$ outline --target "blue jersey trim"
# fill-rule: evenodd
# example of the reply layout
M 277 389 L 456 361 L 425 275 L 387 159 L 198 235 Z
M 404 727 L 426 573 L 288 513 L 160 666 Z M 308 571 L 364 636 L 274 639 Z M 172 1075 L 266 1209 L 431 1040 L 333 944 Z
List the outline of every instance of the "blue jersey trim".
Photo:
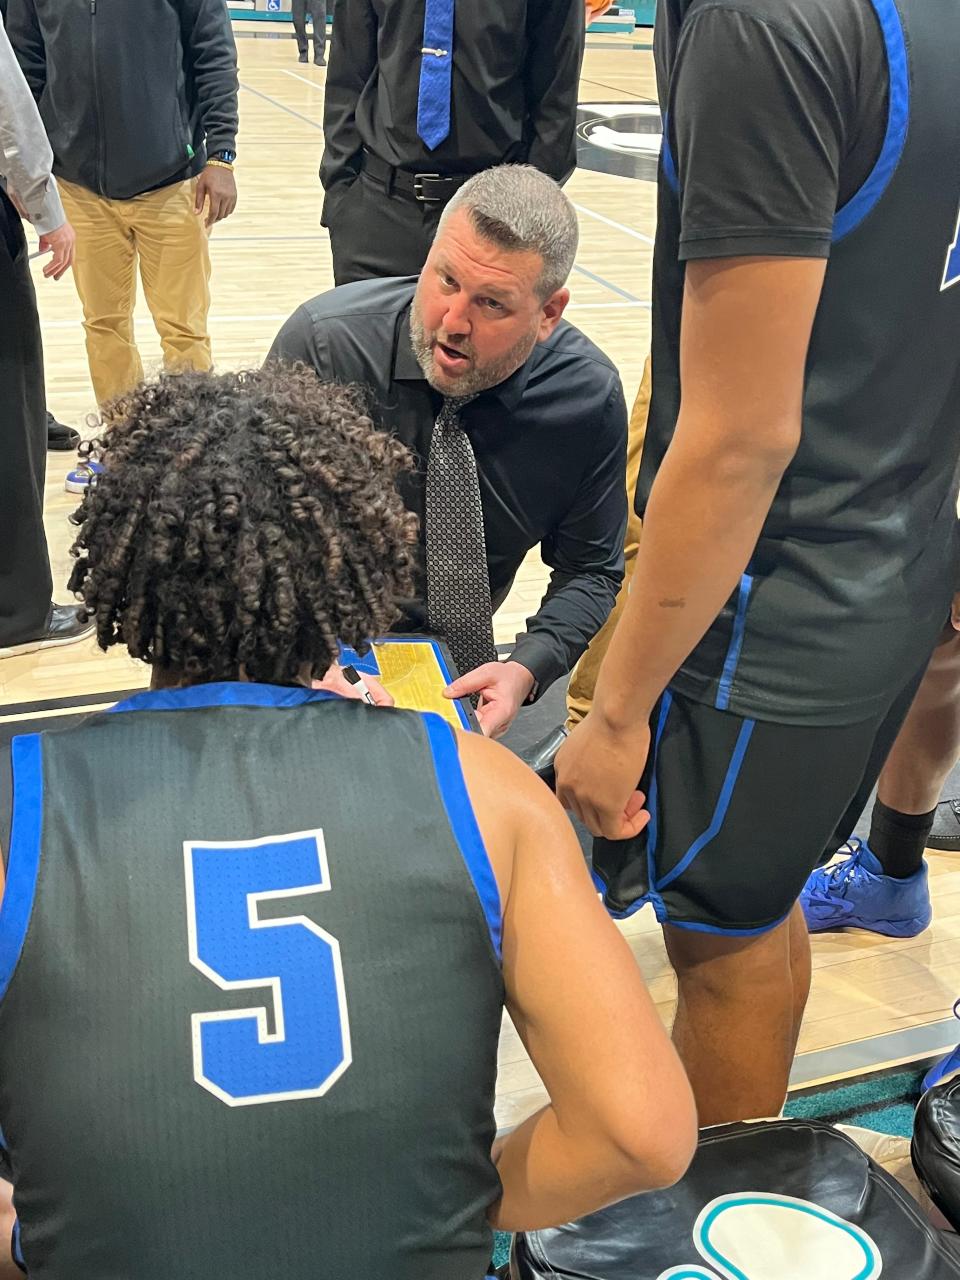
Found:
M 662 891 L 677 879 L 719 832 L 723 824 L 736 783 L 756 721 L 746 718 L 741 726 L 711 821 L 707 829 L 694 841 L 675 867 L 656 885 L 657 889 Z
M 716 709 L 724 710 L 728 708 L 734 679 L 741 652 L 744 637 L 747 607 L 752 589 L 753 579 L 749 573 L 744 573 L 741 578 L 736 609 L 729 644 L 720 679 L 715 705 Z
M 443 718 L 433 713 L 426 713 L 422 716 L 432 754 L 438 787 L 451 828 L 480 901 L 486 920 L 492 944 L 498 960 L 502 960 L 502 908 L 498 886 L 476 819 L 463 776 L 454 729 Z
M 161 711 L 222 706 L 246 706 L 293 707 L 309 703 L 339 698 L 339 695 L 323 690 L 314 690 L 296 686 L 275 686 L 250 682 L 215 682 L 161 690 L 148 690 L 124 700 L 109 708 L 109 712 L 140 711 Z
M 678 175 L 669 139 L 669 114 L 664 114 L 663 121 L 663 129 L 661 153 L 662 166 L 664 175 L 669 186 L 674 193 L 679 197 L 680 189 Z
M 12 1250 L 14 1262 L 26 1273 L 26 1264 L 22 1249 L 22 1242 L 21 1227 L 19 1218 L 15 1218 L 12 1236 Z
M 873 169 L 863 185 L 835 216 L 832 239 L 837 243 L 859 226 L 880 201 L 898 166 L 904 149 L 909 125 L 910 107 L 909 65 L 903 25 L 895 0 L 872 0 L 885 43 L 889 78 L 889 101 L 887 127 L 880 154 Z
M 637 899 L 628 906 L 624 908 L 614 908 L 604 902 L 604 908 L 612 919 L 621 920 L 628 919 L 653 902 L 649 892 Z
M 40 734 L 14 737 L 10 746 L 13 775 L 13 815 L 5 889 L 0 907 L 0 1001 L 5 995 L 21 955 L 33 907 L 39 868 L 42 824 L 43 794 L 42 747 Z

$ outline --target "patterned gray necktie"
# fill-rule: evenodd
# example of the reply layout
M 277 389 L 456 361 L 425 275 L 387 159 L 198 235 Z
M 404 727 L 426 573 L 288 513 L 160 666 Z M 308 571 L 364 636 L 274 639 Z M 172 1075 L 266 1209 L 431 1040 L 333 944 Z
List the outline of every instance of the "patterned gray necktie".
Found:
M 454 660 L 461 674 L 497 658 L 493 640 L 491 601 L 481 501 L 475 455 L 470 442 L 460 424 L 460 410 L 475 397 L 445 398 L 432 433 L 426 484 L 426 552 L 428 617 L 431 628 L 446 638 Z

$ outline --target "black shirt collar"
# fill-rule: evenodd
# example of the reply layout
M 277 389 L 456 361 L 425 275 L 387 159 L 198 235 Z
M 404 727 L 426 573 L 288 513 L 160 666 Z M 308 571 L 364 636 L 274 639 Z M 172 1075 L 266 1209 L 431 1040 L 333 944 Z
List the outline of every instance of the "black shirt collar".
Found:
M 393 380 L 416 381 L 427 381 L 412 349 L 410 325 L 410 304 L 402 313 L 398 328 L 393 363 Z M 522 398 L 533 367 L 539 360 L 539 343 L 533 350 L 525 363 L 503 382 L 481 394 L 481 399 L 495 398 L 509 411 L 516 411 Z

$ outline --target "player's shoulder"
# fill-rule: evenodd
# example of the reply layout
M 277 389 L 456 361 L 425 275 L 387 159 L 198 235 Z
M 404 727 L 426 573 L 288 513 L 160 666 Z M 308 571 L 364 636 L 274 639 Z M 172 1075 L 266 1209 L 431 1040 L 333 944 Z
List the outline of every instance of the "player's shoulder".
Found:
M 508 748 L 477 733 L 458 731 L 456 735 L 460 762 L 466 786 L 479 817 L 481 808 L 499 817 L 518 835 L 525 826 L 532 827 L 553 815 L 563 817 L 563 812 L 552 792 L 536 774 Z

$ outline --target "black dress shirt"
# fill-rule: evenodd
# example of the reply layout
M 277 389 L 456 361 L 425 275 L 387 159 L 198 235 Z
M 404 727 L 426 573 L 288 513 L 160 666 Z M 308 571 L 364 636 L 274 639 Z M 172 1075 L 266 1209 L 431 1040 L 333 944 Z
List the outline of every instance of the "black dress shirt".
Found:
M 584 39 L 584 6 L 582 0 L 460 0 L 456 3 L 451 94 L 451 126 L 449 136 L 431 152 L 417 134 L 417 114 L 425 0 L 334 0 L 334 37 L 326 81 L 324 119 L 325 147 L 320 173 L 325 190 L 358 174 L 363 146 L 394 167 L 415 171 L 466 175 L 500 163 L 527 162 L 563 182 L 576 167 L 576 108 Z
M 577 329 L 563 320 L 547 341 L 537 345 L 525 364 L 506 381 L 480 395 L 463 409 L 460 419 L 475 452 L 484 517 L 487 557 L 494 611 L 504 602 L 525 554 L 538 543 L 552 577 L 541 607 L 517 641 L 512 657 L 533 673 L 540 692 L 561 675 L 569 671 L 608 616 L 623 577 L 623 545 L 626 521 L 625 469 L 627 413 L 618 373 L 612 362 Z M 367 389 L 374 418 L 414 452 L 418 469 L 402 483 L 405 504 L 424 521 L 426 469 L 433 427 L 443 398 L 427 383 L 410 346 L 409 313 L 417 280 L 406 277 L 363 281 L 336 288 L 301 306 L 280 330 L 268 358 L 309 363 L 324 380 L 355 383 Z M 400 629 L 426 631 L 425 582 L 421 541 L 420 599 L 408 608 Z

